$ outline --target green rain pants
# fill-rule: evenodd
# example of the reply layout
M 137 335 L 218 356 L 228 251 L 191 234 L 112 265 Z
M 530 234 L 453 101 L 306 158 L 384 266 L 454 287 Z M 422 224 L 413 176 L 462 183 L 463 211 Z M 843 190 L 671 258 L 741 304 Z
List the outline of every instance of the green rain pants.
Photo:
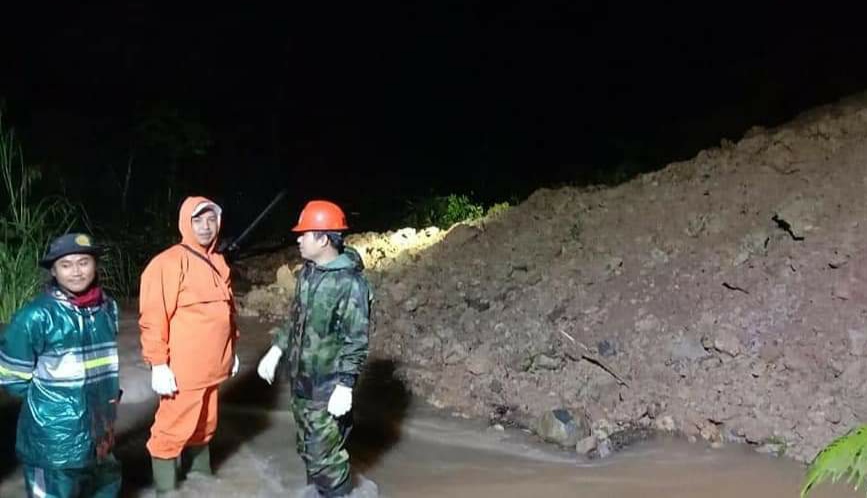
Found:
M 349 413 L 339 418 L 333 416 L 319 403 L 293 396 L 292 409 L 297 428 L 296 437 L 297 452 L 304 462 L 306 467 L 308 483 L 315 485 L 321 496 L 329 498 L 347 495 L 352 489 L 350 474 L 349 454 L 345 448 L 346 441 L 351 430 L 352 415 Z
M 121 487 L 121 468 L 119 462 L 111 457 L 92 467 L 71 469 L 53 469 L 24 465 L 24 475 L 27 494 L 28 498 L 115 498 L 119 495 Z

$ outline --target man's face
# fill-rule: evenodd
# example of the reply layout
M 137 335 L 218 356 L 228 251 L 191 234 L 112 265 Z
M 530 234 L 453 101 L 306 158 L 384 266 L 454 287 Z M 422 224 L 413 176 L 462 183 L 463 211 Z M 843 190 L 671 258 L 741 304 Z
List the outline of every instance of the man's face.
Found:
M 206 210 L 192 218 L 192 224 L 193 232 L 197 242 L 203 247 L 208 248 L 217 236 L 218 222 L 217 215 L 211 210 Z
M 71 254 L 58 259 L 54 263 L 51 269 L 51 273 L 60 287 L 68 292 L 75 294 L 81 293 L 87 290 L 95 279 L 96 273 L 96 260 L 92 255 L 84 254 Z
M 314 261 L 321 255 L 327 243 L 327 238 L 323 236 L 319 238 L 316 237 L 316 233 L 308 231 L 309 232 L 303 232 L 297 239 L 299 250 L 302 258 Z

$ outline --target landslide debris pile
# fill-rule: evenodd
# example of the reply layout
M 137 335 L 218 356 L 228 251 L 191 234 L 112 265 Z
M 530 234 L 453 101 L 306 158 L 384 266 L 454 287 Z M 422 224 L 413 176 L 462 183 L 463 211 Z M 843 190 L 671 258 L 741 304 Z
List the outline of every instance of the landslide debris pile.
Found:
M 525 202 L 495 218 L 437 233 L 438 242 L 391 265 L 376 263 L 371 273 L 377 294 L 373 355 L 398 360 L 409 387 L 429 401 L 462 414 L 546 431 L 551 413 L 574 416 L 579 452 L 591 452 L 618 431 L 648 428 L 676 432 L 713 443 L 740 442 L 807 461 L 828 441 L 867 418 L 867 234 L 867 97 L 859 96 L 809 111 L 778 129 L 753 128 L 739 142 L 723 141 L 720 146 L 613 188 L 540 189 Z

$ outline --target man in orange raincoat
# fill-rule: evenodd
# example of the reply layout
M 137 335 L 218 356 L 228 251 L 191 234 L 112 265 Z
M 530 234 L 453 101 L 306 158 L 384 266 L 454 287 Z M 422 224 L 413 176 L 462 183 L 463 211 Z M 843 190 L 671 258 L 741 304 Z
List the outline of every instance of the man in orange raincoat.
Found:
M 229 268 L 223 256 L 215 251 L 221 222 L 222 208 L 205 197 L 187 197 L 180 208 L 179 223 L 181 242 L 165 250 L 152 259 L 141 276 L 139 323 L 143 358 L 152 367 L 152 389 L 161 396 L 147 447 L 152 458 L 153 476 L 157 493 L 165 493 L 177 488 L 177 471 L 180 455 L 187 457 L 190 471 L 211 475 L 209 444 L 217 428 L 218 384 L 237 373 L 239 364 L 235 349 L 238 333 L 235 323 L 235 311 Z

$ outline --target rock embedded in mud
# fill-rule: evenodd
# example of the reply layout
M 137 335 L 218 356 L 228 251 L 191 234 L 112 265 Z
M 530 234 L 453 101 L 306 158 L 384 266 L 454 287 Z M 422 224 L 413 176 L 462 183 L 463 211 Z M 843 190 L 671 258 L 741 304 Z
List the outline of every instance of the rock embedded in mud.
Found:
M 604 271 L 605 275 L 610 276 L 620 275 L 623 270 L 623 265 L 624 263 L 623 258 L 615 256 L 609 256 L 605 261 L 604 267 Z
M 600 341 L 597 345 L 597 349 L 600 356 L 605 357 L 611 357 L 617 355 L 617 350 L 615 342 L 607 339 Z
M 602 459 L 606 458 L 611 455 L 613 451 L 612 451 L 610 443 L 608 439 L 606 439 L 598 442 L 595 448 L 588 453 L 588 457 L 595 459 Z
M 414 297 L 410 297 L 402 303 L 401 307 L 404 311 L 408 313 L 412 313 L 416 311 L 419 307 L 419 300 Z
M 575 451 L 578 455 L 587 456 L 593 451 L 597 448 L 597 439 L 593 436 L 589 436 L 582 439 L 576 443 Z
M 560 369 L 562 365 L 562 360 L 559 358 L 549 356 L 545 354 L 539 354 L 533 358 L 532 363 L 532 368 L 552 371 Z
M 580 438 L 584 437 L 587 433 L 587 428 L 583 421 L 576 420 L 568 410 L 564 409 L 557 409 L 547 411 L 541 416 L 537 425 L 537 432 L 545 441 L 557 444 L 564 447 L 574 447 Z
M 717 330 L 713 338 L 712 344 L 714 349 L 718 351 L 726 354 L 732 357 L 738 356 L 742 350 L 742 345 L 739 338 L 738 338 L 733 331 L 723 328 L 724 329 Z

